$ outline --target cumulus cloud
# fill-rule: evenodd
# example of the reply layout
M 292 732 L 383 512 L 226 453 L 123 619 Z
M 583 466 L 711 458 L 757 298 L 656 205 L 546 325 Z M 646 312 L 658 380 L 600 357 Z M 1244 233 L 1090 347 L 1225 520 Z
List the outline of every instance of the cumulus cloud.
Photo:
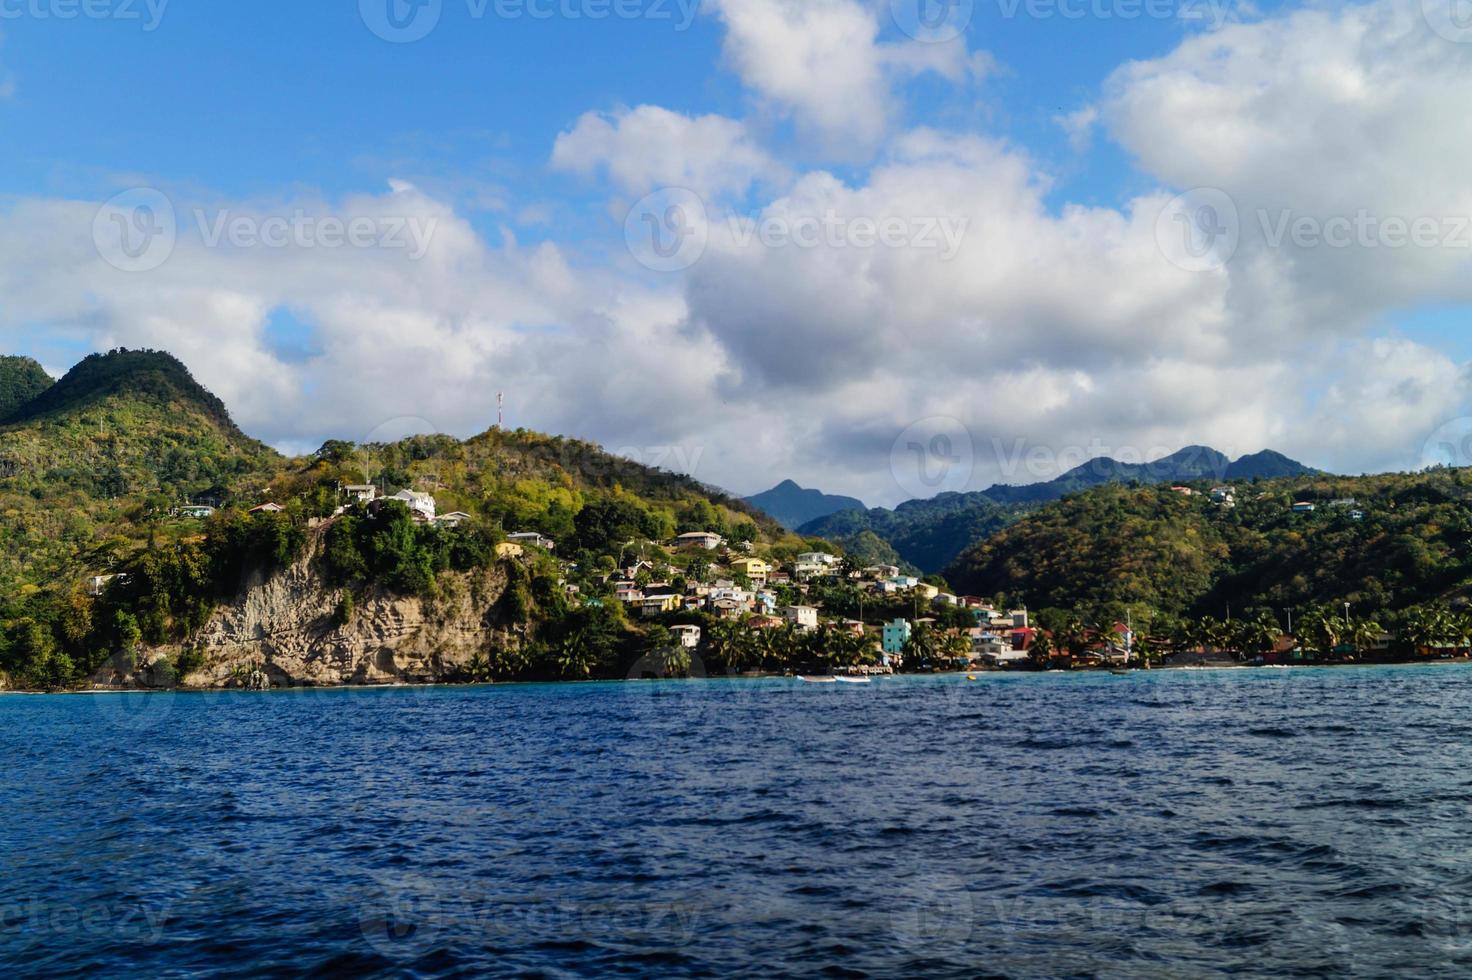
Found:
M 972 60 L 963 47 L 881 42 L 875 5 L 842 0 L 720 0 L 728 60 L 754 95 L 816 134 L 863 146 L 873 161 L 856 170 L 791 172 L 737 119 L 644 106 L 582 116 L 550 149 L 553 168 L 605 179 L 616 196 L 677 184 L 711 200 L 705 253 L 686 271 L 649 277 L 582 261 L 562 244 L 520 245 L 510 233 L 484 234 L 448 203 L 409 184 L 340 200 L 179 201 L 180 241 L 166 264 L 146 273 L 123 273 L 101 261 L 91 238 L 95 204 L 22 199 L 0 215 L 0 329 L 25 332 L 40 323 L 96 345 L 150 344 L 179 352 L 252 431 L 279 443 L 363 436 L 393 417 L 414 416 L 464 436 L 492 422 L 497 390 L 507 391 L 512 424 L 583 436 L 747 493 L 787 477 L 887 504 L 923 492 L 893 463 L 900 434 L 945 430 L 970 487 L 1045 479 L 1096 454 L 1147 460 L 1193 442 L 1240 454 L 1272 447 L 1342 470 L 1415 465 L 1426 434 L 1465 409 L 1467 366 L 1384 328 L 1402 307 L 1472 300 L 1467 250 L 1445 240 L 1424 246 L 1316 245 L 1293 235 L 1294 220 L 1472 215 L 1469 132 L 1443 116 L 1472 97 L 1472 48 L 1438 38 L 1405 0 L 1287 14 L 1188 38 L 1163 56 L 1120 68 L 1092 107 L 1061 120 L 1072 132 L 1108 134 L 1138 159 L 1141 190 L 1114 206 L 1062 203 L 1045 167 L 1020 147 L 979 133 L 895 128 L 903 113 L 894 79 L 929 70 L 959 80 Z M 207 244 L 194 210 L 260 223 L 287 213 L 417 222 L 435 230 L 419 259 L 404 250 Z M 1194 269 L 1167 260 L 1160 218 L 1180 190 L 1218 187 L 1235 202 L 1242 242 L 1230 261 Z M 310 353 L 290 358 L 275 349 L 268 324 L 282 308 L 309 327 Z
M 963 37 L 944 42 L 880 42 L 881 12 L 889 7 L 850 0 L 717 0 L 716 9 L 726 27 L 725 58 L 750 90 L 776 110 L 791 117 L 831 153 L 859 156 L 881 143 L 901 109 L 894 88 L 897 79 L 932 71 L 954 81 L 962 81 L 975 66 L 986 66 L 969 58 Z
M 590 175 L 603 170 L 618 188 L 638 196 L 661 187 L 684 187 L 706 197 L 744 194 L 754 181 L 777 178 L 782 170 L 754 140 L 742 122 L 717 115 L 685 116 L 657 106 L 644 105 L 607 114 L 590 112 L 583 115 L 572 129 L 557 136 L 550 161 L 555 169 Z

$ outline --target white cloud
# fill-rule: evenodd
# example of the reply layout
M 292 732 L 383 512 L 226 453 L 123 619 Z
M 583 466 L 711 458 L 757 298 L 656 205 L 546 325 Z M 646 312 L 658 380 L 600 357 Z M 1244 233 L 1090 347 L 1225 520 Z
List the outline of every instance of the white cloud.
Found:
M 846 0 L 717 0 L 716 8 L 727 29 L 724 50 L 726 59 L 749 89 L 780 113 L 788 114 L 828 151 L 841 156 L 862 156 L 881 142 L 900 113 L 900 102 L 892 87 L 897 79 L 924 72 L 935 72 L 957 83 L 985 63 L 971 62 L 962 37 L 946 43 L 880 43 L 881 12 L 889 6 Z
M 742 122 L 716 115 L 689 117 L 655 106 L 646 105 L 609 114 L 585 113 L 572 129 L 557 136 L 551 159 L 553 168 L 590 175 L 602 169 L 621 190 L 638 196 L 660 187 L 684 187 L 706 197 L 743 194 L 754 181 L 776 178 L 782 170 L 754 141 Z
M 206 248 L 191 233 L 160 270 L 128 276 L 101 263 L 91 242 L 92 205 L 24 199 L 0 216 L 0 329 L 31 330 L 38 323 L 93 339 L 95 347 L 144 343 L 177 351 L 254 432 L 279 442 L 362 437 L 395 416 L 418 416 L 463 436 L 491 423 L 497 390 L 507 391 L 512 424 L 594 438 L 650 461 L 694 462 L 697 477 L 749 492 L 785 477 L 890 504 L 913 492 L 889 470 L 895 437 L 928 416 L 954 417 L 972 433 L 973 487 L 1046 478 L 1094 454 L 1149 458 L 1193 442 L 1240 454 L 1271 446 L 1336 469 L 1414 465 L 1428 431 L 1465 410 L 1466 368 L 1443 354 L 1383 331 L 1399 309 L 1414 303 L 1472 301 L 1466 249 L 1272 246 L 1255 217 L 1260 209 L 1324 219 L 1365 209 L 1383 216 L 1472 214 L 1472 134 L 1442 115 L 1472 98 L 1472 47 L 1438 39 L 1403 1 L 1299 12 L 1188 39 L 1164 57 L 1120 68 L 1092 107 L 1062 120 L 1074 133 L 1108 132 L 1139 159 L 1145 189 L 1117 207 L 1058 204 L 1051 179 L 1021 148 L 973 133 L 894 129 L 902 114 L 894 79 L 926 69 L 960 80 L 969 62 L 963 47 L 882 44 L 874 6 L 843 0 L 720 0 L 728 59 L 755 95 L 816 135 L 874 150 L 877 161 L 859 173 L 788 172 L 739 120 L 645 106 L 582 117 L 551 149 L 554 168 L 606 177 L 621 196 L 662 185 L 686 185 L 715 200 L 763 200 L 753 215 L 712 206 L 709 248 L 687 273 L 645 281 L 618 269 L 576 265 L 557 244 L 523 247 L 508 234 L 494 245 L 442 198 L 408 185 L 340 201 L 199 202 L 253 218 L 294 210 L 436 222 L 423 259 L 388 250 Z M 1169 263 L 1156 242 L 1157 217 L 1178 189 L 1222 187 L 1244 216 L 1242 249 L 1226 267 L 1195 273 Z M 289 361 L 274 353 L 265 324 L 283 306 L 311 324 L 313 359 Z M 806 247 L 749 239 L 732 214 L 776 227 L 845 228 Z M 862 245 L 853 229 L 893 219 L 917 234 L 929 223 L 935 247 Z M 952 251 L 937 229 L 963 230 Z M 1043 450 L 1020 470 L 1017 452 Z

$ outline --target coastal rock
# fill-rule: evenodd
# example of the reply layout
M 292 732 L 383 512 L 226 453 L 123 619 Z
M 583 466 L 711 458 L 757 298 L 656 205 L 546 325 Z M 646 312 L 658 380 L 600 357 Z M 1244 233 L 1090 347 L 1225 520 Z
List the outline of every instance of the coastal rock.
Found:
M 497 607 L 508 581 L 502 565 L 471 573 L 446 573 L 440 577 L 438 595 L 427 598 L 402 597 L 374 587 L 353 596 L 353 610 L 347 623 L 339 623 L 345 590 L 328 585 L 315 561 L 323 539 L 316 532 L 303 558 L 274 576 L 257 575 L 246 581 L 234 600 L 217 608 L 208 622 L 186 646 L 153 651 L 177 663 L 182 653 L 203 664 L 178 680 L 186 687 L 240 689 L 437 682 L 460 677 L 473 658 L 519 642 Z

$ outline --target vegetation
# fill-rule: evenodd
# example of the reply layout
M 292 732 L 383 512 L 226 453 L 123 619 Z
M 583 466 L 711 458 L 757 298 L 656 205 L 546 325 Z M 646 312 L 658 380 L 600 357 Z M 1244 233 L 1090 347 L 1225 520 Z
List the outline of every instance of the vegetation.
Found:
M 362 596 L 372 590 L 433 599 L 444 576 L 500 566 L 508 581 L 500 613 L 523 637 L 475 666 L 486 677 L 600 677 L 659 647 L 627 623 L 615 602 L 602 603 L 603 573 L 640 558 L 669 559 L 658 543 L 686 530 L 713 530 L 734 542 L 760 541 L 795 551 L 806 544 L 751 507 L 679 475 L 649 469 L 579 441 L 497 429 L 464 442 L 445 436 L 418 436 L 382 446 L 330 441 L 309 458 L 286 459 L 240 433 L 220 403 L 168 354 L 141 350 L 90 356 L 55 384 L 24 384 L 35 372 L 19 362 L 0 365 L 0 390 L 25 393 L 0 430 L 0 671 L 22 686 L 48 688 L 70 685 L 146 646 L 188 643 L 221 601 L 234 597 L 245 584 L 299 559 L 313 535 L 321 534 L 322 573 L 345 592 L 333 620 L 348 625 Z M 340 513 L 342 485 L 370 483 L 392 490 L 405 487 L 433 492 L 441 510 L 472 515 L 457 529 L 418 523 L 395 501 Z M 556 540 L 564 566 L 536 550 L 517 560 L 498 557 L 497 546 L 511 530 L 540 532 Z M 587 600 L 570 604 L 562 585 L 571 575 Z M 698 558 L 679 556 L 691 576 L 705 575 Z M 175 657 L 169 669 L 182 676 L 195 654 Z M 280 513 L 250 512 L 266 500 L 282 505 Z M 107 586 L 94 596 L 87 584 L 100 577 Z
M 47 375 L 41 365 L 32 359 L 23 357 L 0 357 L 0 424 L 9 419 L 23 406 L 31 402 L 53 384 L 53 380 Z
M 1419 605 L 1467 602 L 1472 585 L 1472 472 L 1438 469 L 1424 473 L 1350 478 L 1313 476 L 1238 484 L 1235 507 L 1218 506 L 1202 491 L 1188 497 L 1162 487 L 1104 486 L 1073 496 L 1033 514 L 966 551 L 946 573 L 962 592 L 1024 596 L 1036 606 L 1079 607 L 1133 605 L 1168 615 L 1223 618 L 1255 609 L 1287 610 L 1344 604 L 1380 617 Z M 1297 501 L 1314 503 L 1313 512 L 1294 512 Z

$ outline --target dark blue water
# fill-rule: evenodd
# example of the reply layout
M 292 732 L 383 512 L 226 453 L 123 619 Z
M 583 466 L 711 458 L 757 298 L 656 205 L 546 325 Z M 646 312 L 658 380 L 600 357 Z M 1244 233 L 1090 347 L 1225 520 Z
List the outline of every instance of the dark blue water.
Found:
M 1472 669 L 1425 667 L 897 679 L 862 687 L 769 680 L 251 694 L 0 697 L 0 975 L 379 975 L 970 975 L 1465 974 L 1472 969 Z

